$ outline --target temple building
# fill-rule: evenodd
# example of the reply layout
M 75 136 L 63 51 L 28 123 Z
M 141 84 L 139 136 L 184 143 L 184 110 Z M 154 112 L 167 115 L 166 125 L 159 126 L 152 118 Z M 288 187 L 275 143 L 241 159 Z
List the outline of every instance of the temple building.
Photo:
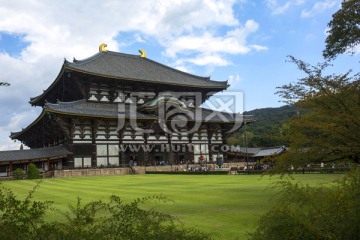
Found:
M 220 158 L 226 159 L 226 149 L 222 147 L 231 133 L 245 124 L 255 121 L 253 117 L 239 114 L 212 110 L 200 107 L 203 103 L 215 94 L 228 89 L 228 81 L 216 81 L 177 70 L 147 58 L 145 51 L 140 50 L 141 55 L 132 55 L 105 50 L 106 44 L 99 46 L 99 52 L 88 58 L 81 60 L 74 59 L 71 63 L 65 59 L 58 75 L 49 87 L 40 95 L 30 99 L 30 105 L 43 108 L 41 114 L 28 126 L 20 131 L 11 133 L 10 137 L 21 142 L 31 149 L 26 150 L 8 151 L 0 152 L 0 170 L 2 175 L 10 175 L 15 166 L 21 166 L 25 169 L 28 162 L 34 162 L 45 171 L 57 169 L 112 167 L 127 167 L 132 164 L 140 165 L 159 164 L 174 164 L 190 162 L 198 163 L 200 161 L 213 162 Z

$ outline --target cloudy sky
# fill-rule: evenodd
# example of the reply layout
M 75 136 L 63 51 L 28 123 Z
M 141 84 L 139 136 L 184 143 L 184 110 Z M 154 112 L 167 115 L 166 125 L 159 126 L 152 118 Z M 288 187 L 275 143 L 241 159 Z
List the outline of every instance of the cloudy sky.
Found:
M 139 54 L 138 49 L 146 50 L 148 58 L 181 70 L 203 76 L 210 76 L 215 80 L 228 80 L 231 84 L 229 91 L 241 91 L 244 97 L 244 111 L 259 108 L 281 106 L 278 96 L 274 95 L 277 87 L 295 80 L 303 75 L 297 69 L 295 65 L 286 61 L 288 54 L 313 64 L 323 61 L 321 53 L 324 48 L 327 24 L 331 19 L 331 15 L 339 9 L 341 0 L 165 0 L 161 1 L 137 0 L 92 0 L 82 1 L 64 0 L 60 1 L 50 0 L 27 0 L 0 0 L 0 81 L 8 81 L 12 86 L 0 88 L 0 150 L 17 149 L 19 145 L 8 138 L 10 131 L 18 131 L 30 124 L 42 110 L 37 107 L 31 107 L 28 103 L 30 97 L 37 96 L 52 83 L 60 69 L 65 57 L 69 60 L 86 58 L 96 53 L 100 43 L 108 43 L 107 49 L 132 54 Z M 341 56 L 334 62 L 333 72 L 344 72 L 348 69 L 358 67 L 360 54 L 352 57 Z

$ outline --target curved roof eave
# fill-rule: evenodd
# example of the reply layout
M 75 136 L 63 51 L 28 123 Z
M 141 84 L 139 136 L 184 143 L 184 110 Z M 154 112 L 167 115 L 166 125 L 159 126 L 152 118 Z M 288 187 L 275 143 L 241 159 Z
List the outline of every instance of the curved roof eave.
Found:
M 8 136 L 12 139 L 15 139 L 20 136 L 27 131 L 37 123 L 43 118 L 46 112 L 44 109 L 43 109 L 40 115 L 29 125 L 25 128 L 18 132 L 11 132 L 10 136 Z
M 59 73 L 51 85 L 41 94 L 35 97 L 30 98 L 29 104 L 30 103 L 32 105 L 37 105 L 35 104 L 42 99 L 54 86 L 58 82 L 59 82 L 63 75 L 66 69 L 65 68 L 65 63 L 68 62 L 65 58 L 64 63 L 61 68 Z
M 219 83 L 219 85 L 217 86 L 204 86 L 192 85 L 176 83 L 165 83 L 161 81 L 154 81 L 146 80 L 150 83 L 167 85 L 178 86 L 188 87 L 199 88 L 216 89 L 220 89 L 224 90 L 228 87 L 230 86 L 227 81 L 218 81 L 208 80 L 207 82 Z M 64 66 L 65 69 L 80 73 L 87 74 L 92 76 L 103 77 L 113 79 L 118 79 L 123 80 L 141 82 L 145 80 L 143 79 L 129 78 L 119 77 L 108 75 L 97 74 L 92 72 L 85 71 L 75 68 L 67 66 Z

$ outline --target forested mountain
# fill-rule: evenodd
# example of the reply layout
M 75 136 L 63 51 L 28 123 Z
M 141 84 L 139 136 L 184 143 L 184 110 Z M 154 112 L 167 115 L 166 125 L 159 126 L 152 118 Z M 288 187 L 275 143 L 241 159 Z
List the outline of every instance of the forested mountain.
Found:
M 284 133 L 287 128 L 286 121 L 297 114 L 297 110 L 295 106 L 286 105 L 281 107 L 275 108 L 269 108 L 257 109 L 250 111 L 244 112 L 245 115 L 254 115 L 257 121 L 246 126 L 248 143 L 248 147 L 266 147 L 283 145 L 287 145 L 287 144 L 284 138 Z M 229 144 L 240 145 L 245 146 L 244 138 L 245 140 L 245 128 L 243 127 L 230 138 L 228 140 Z

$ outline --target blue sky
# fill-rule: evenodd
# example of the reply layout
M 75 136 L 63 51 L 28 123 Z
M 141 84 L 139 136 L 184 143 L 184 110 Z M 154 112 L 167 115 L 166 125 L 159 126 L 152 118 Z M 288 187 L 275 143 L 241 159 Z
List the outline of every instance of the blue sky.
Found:
M 276 87 L 294 81 L 304 75 L 293 64 L 286 61 L 288 54 L 313 64 L 323 61 L 322 54 L 325 44 L 327 25 L 333 13 L 339 9 L 341 0 L 260 0 L 256 1 L 244 0 L 179 0 L 149 1 L 143 0 L 121 1 L 33 1 L 12 0 L 2 2 L 0 6 L 0 81 L 8 81 L 12 86 L 0 88 L 0 150 L 17 149 L 19 145 L 8 138 L 10 131 L 18 131 L 30 124 L 40 114 L 41 108 L 31 107 L 28 103 L 30 97 L 37 96 L 52 83 L 60 69 L 64 58 L 70 60 L 74 57 L 78 59 L 89 57 L 97 52 L 99 44 L 108 43 L 107 49 L 137 55 L 140 48 L 146 50 L 148 58 L 181 70 L 203 76 L 210 76 L 215 80 L 228 80 L 231 84 L 228 91 L 241 91 L 244 97 L 244 110 L 268 107 L 277 107 L 283 105 L 276 94 Z M 332 72 L 340 73 L 352 69 L 358 72 L 359 54 L 353 56 L 342 55 L 335 60 Z M 355 51 L 360 52 L 358 47 Z

